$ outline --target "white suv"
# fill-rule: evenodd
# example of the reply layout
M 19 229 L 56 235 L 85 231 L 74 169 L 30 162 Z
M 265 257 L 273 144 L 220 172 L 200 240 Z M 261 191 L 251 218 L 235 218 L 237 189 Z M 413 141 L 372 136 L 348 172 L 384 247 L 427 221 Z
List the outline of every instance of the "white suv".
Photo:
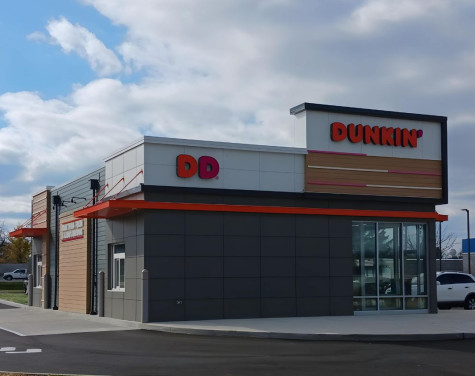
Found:
M 437 285 L 437 298 L 439 309 L 450 308 L 453 306 L 460 306 L 468 310 L 475 310 L 475 277 L 470 274 L 458 272 L 438 272 L 436 277 Z

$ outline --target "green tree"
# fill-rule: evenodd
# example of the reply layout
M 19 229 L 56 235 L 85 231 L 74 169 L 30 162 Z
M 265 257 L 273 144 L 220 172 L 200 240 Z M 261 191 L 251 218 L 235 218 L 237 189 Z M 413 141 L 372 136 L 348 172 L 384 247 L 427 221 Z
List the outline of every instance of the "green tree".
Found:
M 6 263 L 27 263 L 28 261 L 31 250 L 31 243 L 29 239 L 21 237 L 15 238 L 9 237 L 7 242 L 3 245 L 2 250 L 1 262 Z

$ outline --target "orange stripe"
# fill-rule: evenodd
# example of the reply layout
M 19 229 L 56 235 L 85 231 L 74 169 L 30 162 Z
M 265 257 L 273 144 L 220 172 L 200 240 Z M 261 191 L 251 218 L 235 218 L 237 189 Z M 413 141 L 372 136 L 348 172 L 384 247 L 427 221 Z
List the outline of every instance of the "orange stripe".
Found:
M 236 205 L 218 204 L 183 203 L 163 202 L 154 202 L 139 200 L 111 200 L 86 208 L 74 212 L 74 216 L 78 218 L 93 217 L 109 218 L 113 216 L 134 210 L 144 209 L 155 210 L 173 210 L 196 211 L 225 212 L 256 213 L 281 214 L 320 215 L 362 217 L 412 218 L 425 219 L 433 219 L 439 221 L 447 221 L 449 216 L 439 214 L 435 212 L 390 211 L 386 210 L 371 210 L 339 209 L 288 207 L 266 206 Z

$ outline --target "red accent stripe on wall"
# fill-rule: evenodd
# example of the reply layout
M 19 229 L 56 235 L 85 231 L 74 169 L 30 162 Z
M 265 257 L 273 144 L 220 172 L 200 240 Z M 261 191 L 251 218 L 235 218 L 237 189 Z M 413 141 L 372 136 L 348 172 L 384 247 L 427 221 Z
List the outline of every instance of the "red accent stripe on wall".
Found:
M 435 212 L 390 211 L 384 210 L 371 210 L 339 209 L 296 207 L 264 206 L 239 205 L 217 204 L 184 203 L 162 202 L 154 202 L 138 200 L 111 200 L 90 207 L 84 208 L 74 212 L 75 218 L 109 218 L 129 213 L 134 210 L 168 210 L 191 211 L 229 212 L 252 213 L 283 214 L 318 215 L 364 217 L 406 218 L 431 219 L 439 221 L 447 221 L 449 216 L 439 214 Z
M 336 182 L 331 182 L 313 181 L 308 181 L 310 182 L 306 182 L 310 185 L 324 185 L 339 186 L 343 186 L 362 187 L 367 187 L 367 184 L 358 183 L 354 183 Z

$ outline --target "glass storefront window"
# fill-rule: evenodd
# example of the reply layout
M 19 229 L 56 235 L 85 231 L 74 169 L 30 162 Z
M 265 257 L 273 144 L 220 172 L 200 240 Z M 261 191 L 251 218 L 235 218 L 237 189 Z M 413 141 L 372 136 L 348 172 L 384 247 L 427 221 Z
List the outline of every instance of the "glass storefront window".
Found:
M 391 310 L 418 309 L 427 309 L 426 244 L 426 228 L 425 224 L 397 223 L 353 222 L 352 244 L 353 252 L 353 279 L 354 311 Z

